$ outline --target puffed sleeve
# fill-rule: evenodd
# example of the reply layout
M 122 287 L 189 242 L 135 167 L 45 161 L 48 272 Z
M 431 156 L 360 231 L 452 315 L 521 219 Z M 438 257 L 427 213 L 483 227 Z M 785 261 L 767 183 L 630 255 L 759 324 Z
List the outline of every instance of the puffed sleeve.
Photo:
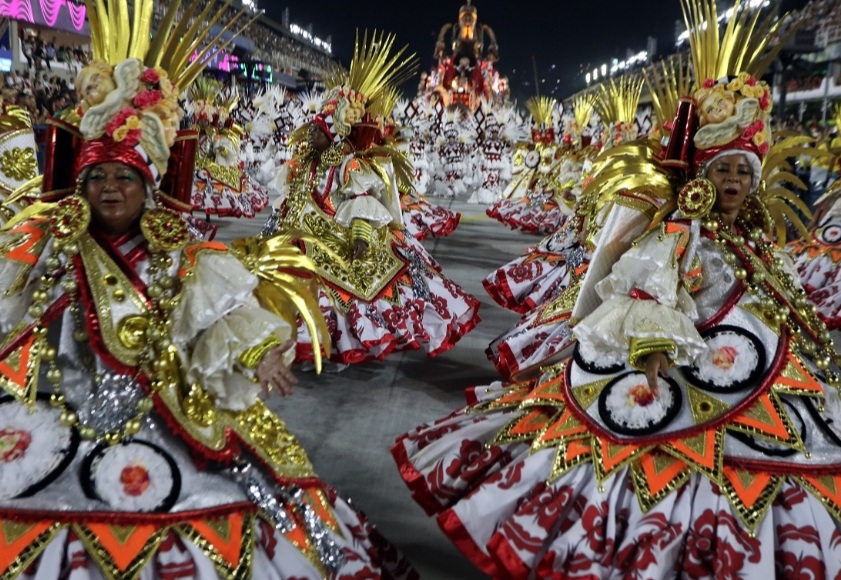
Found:
M 340 201 L 337 207 L 335 216 L 336 222 L 349 229 L 354 219 L 363 219 L 376 229 L 391 224 L 400 225 L 402 220 L 396 186 L 396 180 L 390 163 L 383 163 L 383 172 L 385 179 L 365 163 L 351 157 L 345 163 L 341 169 L 344 176 L 343 182 L 339 190 Z
M 238 358 L 244 351 L 261 343 L 272 335 L 283 341 L 291 337 L 293 329 L 287 322 L 260 307 L 252 292 L 259 282 L 233 255 L 221 252 L 205 252 L 198 256 L 196 266 L 186 280 L 182 298 L 173 315 L 173 341 L 185 353 L 187 380 L 199 383 L 213 397 L 220 408 L 232 410 L 242 410 L 254 403 L 261 389 L 239 365 Z M 295 353 L 291 350 L 285 354 L 285 364 L 290 365 Z
M 573 329 L 585 356 L 599 358 L 613 364 L 629 362 L 634 366 L 639 366 L 635 357 L 653 352 L 665 352 L 672 363 L 680 365 L 690 364 L 707 349 L 693 322 L 698 319 L 697 306 L 681 281 L 692 260 L 691 246 L 698 233 L 690 228 L 666 223 L 659 229 L 648 233 L 620 258 L 609 275 L 595 287 L 603 303 Z

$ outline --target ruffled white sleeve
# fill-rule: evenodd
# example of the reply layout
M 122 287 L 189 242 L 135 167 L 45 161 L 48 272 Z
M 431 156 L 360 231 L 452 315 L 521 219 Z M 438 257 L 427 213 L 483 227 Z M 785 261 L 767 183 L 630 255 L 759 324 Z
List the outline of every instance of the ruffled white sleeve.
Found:
M 253 405 L 261 390 L 260 386 L 238 369 L 238 357 L 246 350 L 261 343 L 272 334 L 284 341 L 291 337 L 293 330 L 287 322 L 260 307 L 252 293 L 258 281 L 234 256 L 214 252 L 200 255 L 194 272 L 187 280 L 179 307 L 174 313 L 173 339 L 183 352 L 191 352 L 186 358 L 186 369 L 188 380 L 202 385 L 206 392 L 212 395 L 220 409 L 241 410 Z M 290 365 L 295 352 L 291 350 L 285 354 L 285 364 Z
M 399 201 L 395 209 L 395 203 L 396 189 L 382 179 L 377 173 L 366 167 L 348 171 L 346 180 L 339 190 L 342 201 L 338 204 L 335 216 L 336 221 L 344 227 L 350 228 L 354 219 L 363 219 L 376 229 L 392 223 L 400 223 L 403 217 L 394 213 L 399 211 Z M 392 182 L 394 177 L 390 175 Z
M 662 235 L 656 231 L 643 238 L 620 258 L 609 275 L 596 286 L 596 291 L 603 302 L 573 329 L 585 357 L 597 357 L 609 364 L 628 363 L 633 343 L 660 343 L 669 345 L 666 353 L 674 364 L 683 365 L 690 364 L 707 349 L 693 322 L 698 316 L 695 303 L 680 282 L 681 267 L 690 259 L 689 252 L 681 254 L 679 247 L 680 239 L 678 235 Z

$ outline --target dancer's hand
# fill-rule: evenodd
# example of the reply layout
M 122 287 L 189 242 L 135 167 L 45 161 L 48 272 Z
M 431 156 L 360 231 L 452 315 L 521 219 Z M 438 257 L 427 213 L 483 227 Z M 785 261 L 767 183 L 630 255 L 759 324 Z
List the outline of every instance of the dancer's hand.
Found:
M 357 260 L 363 258 L 369 246 L 366 242 L 360 239 L 358 239 L 353 242 L 353 254 L 352 259 Z
M 651 354 L 646 358 L 645 365 L 645 372 L 647 379 L 649 388 L 656 397 L 659 393 L 658 376 L 668 377 L 669 362 L 667 356 L 661 352 L 656 352 Z
M 291 370 L 287 368 L 283 361 L 283 354 L 294 346 L 295 342 L 290 339 L 265 354 L 261 360 L 255 371 L 259 383 L 263 390 L 264 394 L 268 395 L 273 387 L 276 390 L 283 396 L 291 394 L 293 386 L 297 384 L 297 379 Z

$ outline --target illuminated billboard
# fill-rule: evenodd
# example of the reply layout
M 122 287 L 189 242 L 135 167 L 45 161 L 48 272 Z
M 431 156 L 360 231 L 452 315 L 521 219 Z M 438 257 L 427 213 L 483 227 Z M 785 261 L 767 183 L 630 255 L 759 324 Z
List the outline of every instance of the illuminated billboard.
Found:
M 71 0 L 0 0 L 0 17 L 8 18 L 33 24 L 66 31 L 82 35 L 89 36 L 89 28 L 86 21 L 86 8 L 84 2 L 78 2 Z

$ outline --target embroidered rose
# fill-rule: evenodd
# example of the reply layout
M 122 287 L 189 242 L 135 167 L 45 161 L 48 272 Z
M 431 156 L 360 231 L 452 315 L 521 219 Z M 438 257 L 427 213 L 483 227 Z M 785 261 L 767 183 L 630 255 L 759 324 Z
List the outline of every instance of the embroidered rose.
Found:
M 763 93 L 759 100 L 760 108 L 764 111 L 768 111 L 770 108 L 770 96 L 767 91 L 763 91 Z
M 753 123 L 744 131 L 743 136 L 747 139 L 751 139 L 765 128 L 763 120 L 759 119 Z
M 703 88 L 708 88 L 706 89 L 712 88 L 715 84 L 715 80 L 712 78 L 707 78 L 703 83 Z
M 648 386 L 640 384 L 630 389 L 628 393 L 628 406 L 631 407 L 637 406 L 646 407 L 655 401 L 655 396 Z
M 108 124 L 106 127 L 106 133 L 113 135 L 114 131 L 126 124 L 129 119 L 137 116 L 137 111 L 129 106 L 121 110 Z
M 729 370 L 735 363 L 738 353 L 737 349 L 731 346 L 722 346 L 714 351 L 712 358 L 713 365 L 725 370 Z
M 121 472 L 120 479 L 125 494 L 134 497 L 142 495 L 151 486 L 151 478 L 147 469 L 141 465 L 135 464 L 125 466 Z
M 31 435 L 27 431 L 5 428 L 0 431 L 0 463 L 10 463 L 24 456 L 31 442 Z
M 117 142 L 121 142 L 126 139 L 130 130 L 127 126 L 124 125 L 117 128 L 112 132 L 112 136 L 113 140 Z
M 154 69 L 148 68 L 143 71 L 141 75 L 140 80 L 144 83 L 153 85 L 158 83 L 160 79 L 160 74 Z
M 135 106 L 141 109 L 147 109 L 159 103 L 163 97 L 161 91 L 155 90 L 147 90 L 139 93 L 132 101 Z

